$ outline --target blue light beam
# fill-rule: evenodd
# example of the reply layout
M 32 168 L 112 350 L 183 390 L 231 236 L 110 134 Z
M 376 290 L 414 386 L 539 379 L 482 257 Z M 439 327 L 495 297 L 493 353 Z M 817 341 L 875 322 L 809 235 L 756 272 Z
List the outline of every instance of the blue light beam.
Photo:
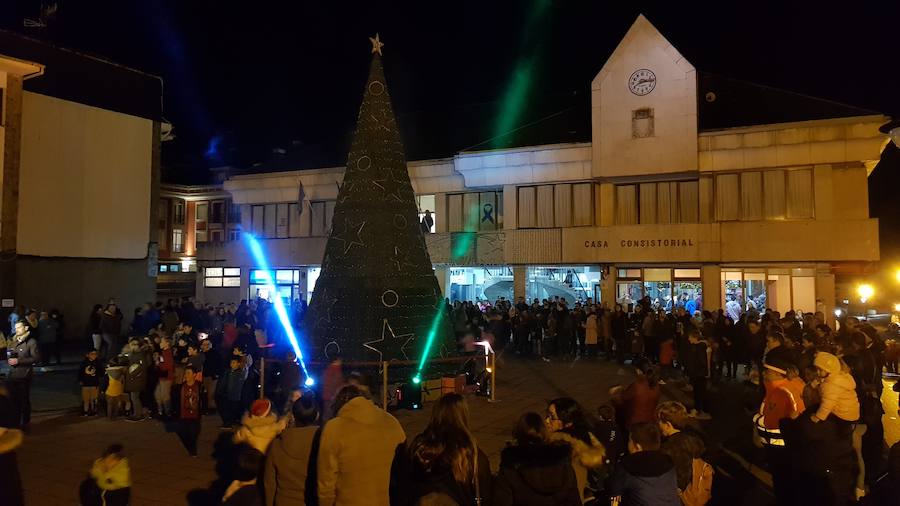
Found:
M 305 383 L 306 386 L 312 386 L 314 381 L 307 371 L 302 352 L 299 345 L 297 337 L 291 324 L 285 307 L 281 297 L 277 292 L 275 283 L 271 275 L 271 271 L 261 245 L 257 239 L 252 235 L 246 232 L 242 235 L 249 246 L 251 253 L 257 265 L 263 274 L 263 279 L 267 286 L 269 292 L 273 294 L 273 303 L 276 313 L 283 328 L 297 357 L 306 378 Z

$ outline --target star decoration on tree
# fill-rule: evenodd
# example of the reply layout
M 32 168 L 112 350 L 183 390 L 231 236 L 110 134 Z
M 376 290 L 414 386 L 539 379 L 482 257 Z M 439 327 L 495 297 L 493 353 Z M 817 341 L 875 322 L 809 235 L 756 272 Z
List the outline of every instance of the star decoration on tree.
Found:
M 383 56 L 382 51 L 384 44 L 380 40 L 379 34 L 377 32 L 375 38 L 369 37 L 369 39 L 372 45 L 372 51 L 371 49 L 372 54 L 378 54 L 379 56 Z
M 413 333 L 396 335 L 390 326 L 386 317 L 383 322 L 382 332 L 380 338 L 367 342 L 363 343 L 363 346 L 379 355 L 379 361 L 381 361 L 383 357 L 383 351 L 373 345 L 377 343 L 384 343 L 387 334 L 389 333 L 392 340 L 398 340 L 406 338 L 406 340 L 400 349 L 404 356 L 406 358 L 406 353 L 405 349 L 411 340 L 412 342 L 415 338 Z
M 336 234 L 332 237 L 336 240 L 340 241 L 345 245 L 344 254 L 347 254 L 354 245 L 365 246 L 364 242 L 362 241 L 361 234 L 367 222 L 363 221 L 358 225 L 349 225 L 349 221 L 345 230 L 340 234 Z M 355 234 L 355 238 L 349 238 L 350 234 Z

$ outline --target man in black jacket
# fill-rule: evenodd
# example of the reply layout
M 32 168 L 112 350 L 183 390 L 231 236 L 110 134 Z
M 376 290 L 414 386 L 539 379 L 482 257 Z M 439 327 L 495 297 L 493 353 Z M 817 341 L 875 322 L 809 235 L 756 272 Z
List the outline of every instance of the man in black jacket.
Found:
M 681 502 L 678 493 L 676 473 L 672 459 L 660 451 L 661 435 L 657 426 L 650 423 L 639 423 L 631 427 L 628 444 L 628 455 L 624 457 L 617 467 L 609 481 L 608 489 L 612 497 L 621 497 L 623 506 L 638 505 L 681 506 Z
M 15 326 L 15 333 L 8 349 L 8 364 L 11 368 L 8 385 L 15 409 L 14 418 L 17 427 L 26 428 L 30 422 L 31 416 L 30 389 L 34 364 L 40 360 L 40 354 L 36 340 L 32 337 L 29 329 L 25 321 L 19 320 Z

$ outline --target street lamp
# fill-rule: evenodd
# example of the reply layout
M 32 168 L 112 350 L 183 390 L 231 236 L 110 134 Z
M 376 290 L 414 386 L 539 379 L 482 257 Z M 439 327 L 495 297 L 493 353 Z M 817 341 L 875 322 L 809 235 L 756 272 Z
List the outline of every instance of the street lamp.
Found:
M 880 132 L 888 135 L 896 146 L 900 149 L 900 119 L 892 119 L 891 121 L 881 126 L 879 129 Z
M 860 302 L 864 304 L 871 299 L 874 294 L 874 289 L 871 285 L 867 284 L 862 284 L 857 287 L 857 292 L 860 298 Z

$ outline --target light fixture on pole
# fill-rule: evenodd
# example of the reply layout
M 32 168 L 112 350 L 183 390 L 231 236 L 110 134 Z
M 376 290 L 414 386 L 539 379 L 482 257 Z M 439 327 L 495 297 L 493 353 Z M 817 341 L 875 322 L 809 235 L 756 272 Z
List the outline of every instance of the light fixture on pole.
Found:
M 900 119 L 892 119 L 890 122 L 886 123 L 879 128 L 880 132 L 888 135 L 895 145 L 896 147 L 900 148 Z

